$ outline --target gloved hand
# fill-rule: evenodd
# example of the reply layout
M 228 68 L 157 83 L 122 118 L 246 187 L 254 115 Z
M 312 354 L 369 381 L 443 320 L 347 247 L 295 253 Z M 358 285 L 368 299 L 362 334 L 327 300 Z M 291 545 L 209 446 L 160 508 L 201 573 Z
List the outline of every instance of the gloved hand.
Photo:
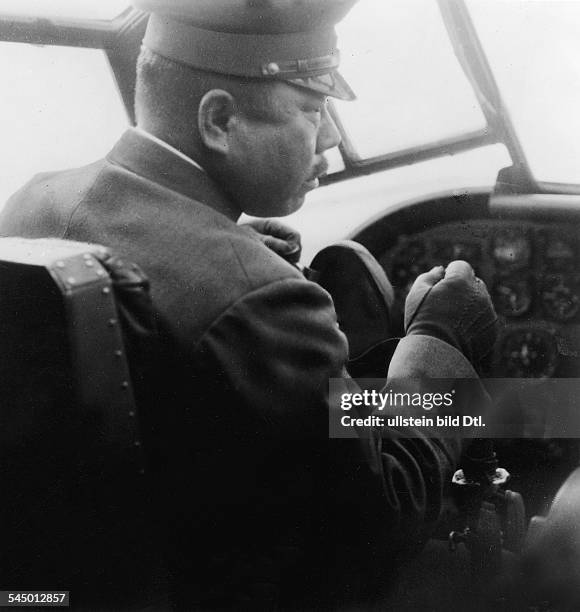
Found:
M 240 225 L 255 236 L 256 236 L 269 248 L 290 263 L 295 265 L 300 259 L 302 246 L 300 234 L 295 230 L 275 219 L 255 219 Z
M 405 330 L 407 335 L 426 335 L 438 338 L 450 344 L 462 352 L 472 364 L 477 365 L 492 348 L 497 338 L 497 317 L 486 286 L 475 274 L 471 266 L 466 261 L 452 261 L 445 270 L 441 265 L 419 276 L 414 283 L 407 297 L 405 307 Z

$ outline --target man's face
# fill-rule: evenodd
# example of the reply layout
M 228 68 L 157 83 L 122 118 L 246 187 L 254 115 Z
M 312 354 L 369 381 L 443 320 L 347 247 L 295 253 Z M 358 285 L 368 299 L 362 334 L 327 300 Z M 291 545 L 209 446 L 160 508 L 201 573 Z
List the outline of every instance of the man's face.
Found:
M 270 101 L 255 113 L 252 109 L 241 109 L 236 118 L 237 124 L 231 139 L 231 154 L 229 158 L 229 192 L 242 212 L 259 217 L 288 215 L 301 207 L 307 193 L 318 186 L 318 178 L 327 171 L 328 165 L 322 153 L 340 143 L 340 135 L 328 112 L 326 98 L 322 95 L 281 82 L 270 83 Z

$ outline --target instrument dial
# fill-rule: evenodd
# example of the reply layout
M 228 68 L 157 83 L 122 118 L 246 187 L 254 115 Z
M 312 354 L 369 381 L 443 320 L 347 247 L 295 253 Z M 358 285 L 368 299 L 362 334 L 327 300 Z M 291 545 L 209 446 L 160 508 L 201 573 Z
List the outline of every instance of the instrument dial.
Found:
M 530 310 L 532 302 L 532 293 L 530 284 L 528 280 L 512 280 L 499 281 L 494 287 L 493 292 L 494 304 L 498 313 L 505 316 L 516 317 L 521 316 Z
M 571 276 L 561 275 L 555 275 L 547 277 L 541 295 L 542 304 L 547 315 L 552 318 L 558 321 L 568 321 L 574 318 L 578 313 L 580 309 L 580 296 L 578 293 L 578 284 Z
M 529 239 L 523 234 L 516 231 L 505 231 L 499 233 L 493 241 L 493 257 L 498 265 L 500 272 L 506 269 L 513 270 L 524 267 L 528 264 L 531 257 L 531 245 Z
M 553 337 L 549 332 L 542 330 L 518 330 L 507 336 L 502 344 L 501 357 L 507 376 L 523 378 L 545 378 L 553 375 L 557 364 L 557 348 Z

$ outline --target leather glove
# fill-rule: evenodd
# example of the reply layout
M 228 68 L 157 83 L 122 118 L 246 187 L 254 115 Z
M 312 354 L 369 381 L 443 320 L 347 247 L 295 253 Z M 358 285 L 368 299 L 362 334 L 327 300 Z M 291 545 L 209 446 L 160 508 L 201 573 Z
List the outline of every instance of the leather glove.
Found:
M 299 262 L 302 248 L 300 234 L 295 230 L 275 219 L 254 219 L 244 223 L 240 227 L 251 233 L 258 238 L 270 249 L 291 264 L 295 264 Z
M 473 365 L 478 364 L 491 350 L 497 338 L 497 316 L 485 284 L 476 276 L 471 266 L 466 261 L 452 261 L 445 270 L 441 265 L 418 277 L 411 288 L 405 304 L 405 330 L 407 335 L 426 335 L 438 338 L 450 344 L 462 352 Z

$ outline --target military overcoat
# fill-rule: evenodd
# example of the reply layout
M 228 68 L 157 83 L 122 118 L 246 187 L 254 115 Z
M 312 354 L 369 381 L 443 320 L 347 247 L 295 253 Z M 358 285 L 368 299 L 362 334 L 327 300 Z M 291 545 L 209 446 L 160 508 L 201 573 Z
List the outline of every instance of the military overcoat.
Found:
M 151 470 L 157 477 L 159 509 L 166 521 L 169 574 L 175 599 L 187 609 L 219 607 L 257 609 L 276 604 L 279 608 L 316 609 L 341 601 L 356 605 L 380 597 L 380 589 L 394 573 L 398 555 L 419 545 L 439 513 L 443 491 L 461 449 L 458 440 L 431 439 L 407 432 L 349 440 L 328 440 L 328 380 L 344 376 L 348 342 L 338 328 L 331 296 L 217 210 L 226 197 L 212 179 L 180 157 L 131 128 L 104 159 L 82 168 L 38 175 L 9 200 L 0 217 L 1 236 L 54 237 L 104 244 L 123 257 L 138 264 L 148 275 L 160 341 L 146 371 L 133 371 Z M 437 338 L 415 337 L 402 340 L 391 364 L 391 377 L 475 377 L 475 373 L 460 353 Z

